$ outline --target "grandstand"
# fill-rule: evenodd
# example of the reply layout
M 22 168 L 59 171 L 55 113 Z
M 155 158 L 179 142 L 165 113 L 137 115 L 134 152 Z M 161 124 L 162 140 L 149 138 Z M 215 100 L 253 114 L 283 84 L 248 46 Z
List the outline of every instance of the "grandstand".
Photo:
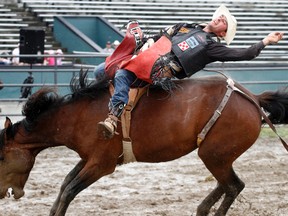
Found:
M 53 17 L 71 15 L 80 16 L 102 16 L 115 26 L 120 29 L 131 19 L 137 19 L 146 33 L 153 34 L 166 27 L 179 22 L 205 22 L 210 20 L 214 11 L 221 3 L 225 3 L 238 21 L 238 30 L 234 41 L 232 42 L 231 47 L 246 47 L 259 41 L 269 33 L 273 31 L 283 31 L 287 36 L 288 30 L 287 20 L 288 18 L 288 2 L 285 0 L 263 0 L 259 1 L 239 0 L 228 1 L 208 0 L 203 1 L 197 0 L 133 0 L 113 0 L 107 1 L 103 0 L 45 0 L 41 1 L 33 0 L 20 0 L 15 4 L 5 4 L 0 5 L 1 12 L 0 21 L 0 50 L 8 50 L 17 45 L 19 38 L 18 32 L 21 27 L 38 25 L 46 28 L 46 39 L 45 48 L 57 48 L 61 45 L 54 41 L 51 33 L 53 30 Z M 286 39 L 275 45 L 268 46 L 254 62 L 255 63 L 285 64 L 287 62 L 288 44 Z
M 48 49 L 54 47 L 56 48 L 60 46 L 59 43 L 55 42 L 53 38 L 53 33 L 50 28 L 47 28 L 45 23 L 42 22 L 36 17 L 24 8 L 16 3 L 11 2 L 4 4 L 0 4 L 0 53 L 6 52 L 8 53 L 18 45 L 19 41 L 19 29 L 32 26 L 35 27 L 40 27 L 44 29 L 46 34 L 45 41 L 46 39 L 45 48 Z
M 45 31 L 45 50 L 61 48 L 67 54 L 75 55 L 67 52 L 69 47 L 65 47 L 55 40 L 54 33 L 54 16 L 85 16 L 89 17 L 101 16 L 120 30 L 124 32 L 122 26 L 132 19 L 137 19 L 146 33 L 153 34 L 166 27 L 179 22 L 193 22 L 202 23 L 210 20 L 214 11 L 221 3 L 225 3 L 238 21 L 238 30 L 235 38 L 230 47 L 247 47 L 259 41 L 272 31 L 283 31 L 285 39 L 288 34 L 288 0 L 263 0 L 259 1 L 239 0 L 136 0 L 21 0 L 1 0 L 0 5 L 0 53 L 11 51 L 19 42 L 19 30 L 24 27 L 42 27 Z M 0 77 L 6 86 L 0 93 L 0 116 L 16 116 L 15 122 L 21 117 L 19 93 L 23 81 L 27 75 L 27 71 L 32 71 L 35 79 L 33 90 L 45 85 L 52 86 L 56 83 L 59 93 L 67 93 L 67 87 L 72 76 L 79 71 L 79 67 L 93 68 L 96 63 L 83 65 L 75 63 L 73 56 L 73 64 L 62 65 L 61 67 L 34 65 L 33 69 L 28 66 L 1 66 L 0 71 Z M 255 60 L 237 63 L 233 62 L 225 63 L 225 73 L 242 84 L 255 94 L 268 90 L 274 90 L 280 87 L 287 86 L 288 80 L 287 68 L 288 40 L 284 39 L 277 44 L 268 46 Z M 220 62 L 209 64 L 208 68 L 222 66 Z M 194 75 L 203 75 L 202 71 Z M 55 22 L 55 29 L 57 29 L 57 22 Z

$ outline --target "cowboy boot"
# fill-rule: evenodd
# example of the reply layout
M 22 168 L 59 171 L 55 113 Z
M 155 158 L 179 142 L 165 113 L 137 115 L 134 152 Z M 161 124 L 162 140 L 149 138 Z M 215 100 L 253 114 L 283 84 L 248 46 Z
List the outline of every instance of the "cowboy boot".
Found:
M 109 112 L 108 116 L 105 120 L 98 123 L 98 132 L 100 132 L 106 140 L 107 139 L 111 139 L 114 135 L 117 129 L 117 125 L 118 119 L 121 115 L 124 110 L 125 105 L 123 102 L 119 102 L 116 106 L 112 106 L 112 104 L 110 101 L 109 106 Z

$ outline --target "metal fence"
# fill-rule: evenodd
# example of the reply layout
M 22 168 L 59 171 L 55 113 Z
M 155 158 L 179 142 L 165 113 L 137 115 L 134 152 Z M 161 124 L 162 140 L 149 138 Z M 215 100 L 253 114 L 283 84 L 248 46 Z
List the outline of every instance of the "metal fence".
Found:
M 78 52 L 78 54 L 56 55 L 0 55 L 0 58 L 6 58 L 19 57 L 23 58 L 27 57 L 48 58 L 54 57 L 55 59 L 60 58 L 64 58 L 64 61 L 62 65 L 57 65 L 57 61 L 55 61 L 55 65 L 32 64 L 10 65 L 0 65 L 0 79 L 4 83 L 0 85 L 5 89 L 15 88 L 36 87 L 40 87 L 44 86 L 53 87 L 57 89 L 63 87 L 68 87 L 70 83 L 72 77 L 79 73 L 80 69 L 88 69 L 91 74 L 94 69 L 96 65 L 81 64 L 81 59 L 86 58 L 102 58 L 104 59 L 107 55 L 107 53 L 92 53 Z M 13 92 L 6 92 L 2 90 L 0 93 L 0 101 L 15 101 L 22 100 L 14 96 Z M 34 78 L 35 82 L 31 83 L 28 82 L 26 83 L 23 82 L 28 74 L 32 74 L 38 78 Z M 3 98 L 3 95 L 7 95 L 7 98 Z
M 21 98 L 20 91 L 21 88 L 30 87 L 34 90 L 32 93 L 44 86 L 52 87 L 54 88 L 63 95 L 70 92 L 70 84 L 71 78 L 77 75 L 81 69 L 89 69 L 88 76 L 89 78 L 93 79 L 93 71 L 96 65 L 81 64 L 81 58 L 103 58 L 107 57 L 108 53 L 76 52 L 72 54 L 65 54 L 61 56 L 65 60 L 65 64 L 49 66 L 40 64 L 16 66 L 10 65 L 4 66 L 0 66 L 0 78 L 3 82 L 2 87 L 4 88 L 0 92 L 0 117 L 7 116 L 21 116 L 21 106 L 28 98 Z M 252 67 L 235 65 L 226 66 L 222 68 L 216 65 L 209 67 L 218 70 L 225 70 L 224 72 L 254 93 L 261 92 L 265 90 L 271 90 L 288 85 L 288 65 L 276 66 L 275 65 L 261 64 Z M 53 57 L 58 58 L 58 55 L 21 55 L 17 56 L 13 55 L 0 55 L 0 57 L 8 58 L 15 57 Z M 23 83 L 29 74 L 33 74 L 34 78 L 34 83 Z M 199 72 L 195 76 L 207 75 L 207 73 Z
M 54 65 L 34 64 L 8 65 L 0 64 L 0 79 L 2 82 L 0 92 L 0 124 L 3 117 L 7 116 L 12 117 L 10 116 L 20 117 L 22 116 L 21 111 L 23 105 L 27 99 L 27 97 L 21 97 L 21 89 L 31 89 L 31 93 L 35 92 L 43 86 L 55 88 L 57 92 L 63 95 L 70 92 L 70 82 L 72 78 L 78 75 L 81 69 L 88 70 L 88 74 L 91 79 L 93 78 L 93 70 L 98 65 L 89 65 L 80 63 L 82 58 L 103 58 L 107 57 L 107 53 L 97 53 L 75 52 L 74 54 L 52 55 L 0 55 L 0 58 L 4 58 L 7 59 L 15 57 L 23 58 L 27 57 L 42 58 L 54 57 L 55 58 L 63 58 L 64 60 L 62 65 L 57 65 L 56 60 Z M 33 83 L 25 83 L 25 81 L 29 76 L 33 76 Z

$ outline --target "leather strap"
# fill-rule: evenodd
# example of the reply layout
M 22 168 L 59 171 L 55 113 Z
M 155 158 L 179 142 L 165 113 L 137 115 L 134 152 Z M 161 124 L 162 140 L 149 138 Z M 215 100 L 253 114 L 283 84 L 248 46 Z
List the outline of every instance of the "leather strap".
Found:
M 199 147 L 201 143 L 205 138 L 206 134 L 210 131 L 211 128 L 215 123 L 220 116 L 222 111 L 225 107 L 233 91 L 233 88 L 228 84 L 231 83 L 227 80 L 228 83 L 227 88 L 227 90 L 221 102 L 218 107 L 215 111 L 213 115 L 210 119 L 206 124 L 200 133 L 198 134 L 197 139 L 197 143 L 198 147 Z
M 142 88 L 131 88 L 129 92 L 129 100 L 127 105 L 125 106 L 124 111 L 121 116 L 122 129 L 123 137 L 124 140 L 131 140 L 130 135 L 131 116 L 131 113 L 134 108 L 141 97 L 147 90 L 149 86 L 148 84 L 147 86 L 146 86 Z
M 133 152 L 132 143 L 132 141 L 130 137 L 131 114 L 132 111 L 143 94 L 148 91 L 150 84 L 149 84 L 144 87 L 140 88 L 130 88 L 129 95 L 129 99 L 128 103 L 125 107 L 123 112 L 121 116 L 121 121 L 123 137 L 122 141 L 123 147 L 123 152 L 119 157 L 119 158 L 123 158 L 123 163 L 133 162 L 137 161 Z M 110 95 L 114 95 L 114 87 L 112 83 L 110 83 L 109 88 Z
M 148 84 L 147 86 L 146 86 L 142 88 L 131 88 L 129 92 L 129 100 L 127 105 L 125 106 L 124 111 L 121 116 L 121 120 L 123 137 L 122 141 L 123 147 L 123 154 L 120 156 L 123 156 L 123 161 L 124 165 L 126 163 L 133 162 L 137 161 L 133 151 L 132 139 L 130 137 L 131 114 L 132 111 L 141 97 L 147 90 L 149 86 Z
M 233 80 L 221 72 L 217 71 L 213 71 L 213 72 L 217 72 L 221 74 L 227 78 L 227 82 L 228 84 L 226 93 L 219 106 L 212 117 L 204 127 L 201 132 L 202 133 L 198 134 L 197 143 L 198 147 L 199 147 L 201 143 L 205 138 L 206 135 L 219 117 L 220 117 L 222 111 L 226 105 L 227 102 L 232 92 L 235 91 L 239 93 L 253 103 L 258 109 L 261 115 L 265 121 L 273 131 L 278 137 L 286 150 L 288 151 L 288 146 L 287 144 L 281 137 L 278 133 L 275 127 L 260 106 L 254 99 L 244 92 L 235 86 L 235 84 Z
M 123 162 L 121 163 L 125 164 L 128 163 L 135 162 L 137 161 L 133 152 L 132 146 L 132 142 L 130 141 L 126 141 L 122 140 L 123 148 L 123 154 L 120 156 L 123 156 Z

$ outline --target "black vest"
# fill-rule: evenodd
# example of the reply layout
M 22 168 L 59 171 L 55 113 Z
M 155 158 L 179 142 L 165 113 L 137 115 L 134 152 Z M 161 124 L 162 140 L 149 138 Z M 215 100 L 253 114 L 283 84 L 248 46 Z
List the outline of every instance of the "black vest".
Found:
M 185 26 L 180 29 L 177 34 L 172 37 L 172 50 L 182 67 L 184 71 L 186 76 L 189 77 L 200 70 L 204 68 L 207 64 L 211 62 L 211 59 L 207 56 L 206 51 L 206 47 L 208 43 L 214 41 L 209 34 L 205 32 L 198 28 L 195 28 L 191 26 Z

